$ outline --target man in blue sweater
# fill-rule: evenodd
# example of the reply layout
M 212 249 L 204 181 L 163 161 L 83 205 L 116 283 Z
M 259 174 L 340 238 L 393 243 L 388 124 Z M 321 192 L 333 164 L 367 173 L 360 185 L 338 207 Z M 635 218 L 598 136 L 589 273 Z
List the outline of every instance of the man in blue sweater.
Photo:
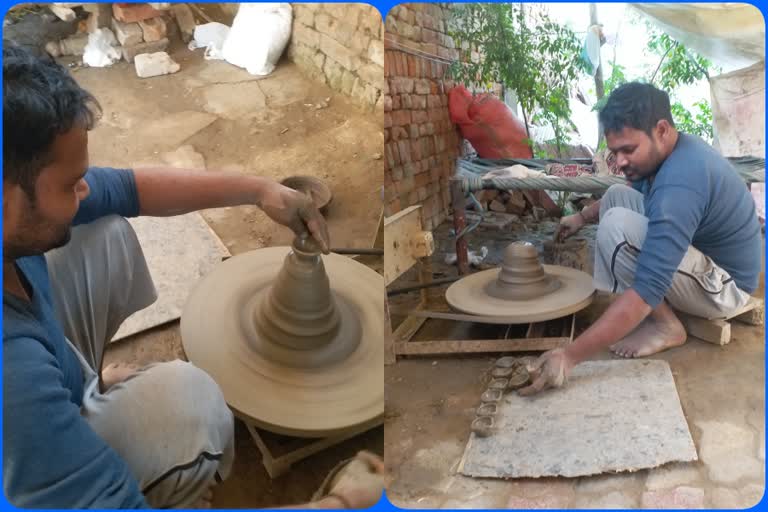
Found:
M 3 50 L 3 489 L 10 503 L 23 508 L 93 508 L 190 507 L 203 502 L 210 486 L 229 472 L 234 452 L 234 419 L 217 385 L 206 373 L 186 362 L 159 363 L 139 370 L 114 367 L 101 371 L 104 348 L 125 318 L 155 301 L 155 291 L 136 237 L 125 217 L 175 215 L 207 208 L 252 204 L 260 206 L 270 218 L 300 234 L 312 235 L 327 253 L 328 235 L 324 220 L 308 198 L 269 179 L 251 176 L 168 169 L 105 169 L 88 167 L 88 131 L 93 125 L 99 108 L 94 98 L 78 86 L 63 67 L 51 61 L 37 59 L 21 49 L 10 47 Z M 313 506 L 339 509 L 346 504 L 367 506 L 378 500 L 382 490 L 347 487 Z M 374 476 L 382 471 L 375 458 L 364 456 Z
M 533 367 L 533 383 L 520 394 L 533 394 L 545 388 L 562 386 L 574 366 L 605 347 L 622 357 L 643 357 L 683 344 L 688 336 L 673 309 L 706 318 L 726 317 L 744 305 L 758 286 L 761 261 L 761 232 L 753 200 L 744 182 L 726 159 L 698 137 L 677 132 L 672 119 L 668 94 L 648 84 L 628 83 L 614 90 L 599 115 L 608 146 L 632 186 L 613 185 L 601 200 L 577 214 L 562 218 L 558 234 L 562 238 L 572 235 L 587 223 L 598 221 L 594 277 L 596 288 L 619 295 L 603 315 L 567 348 L 552 350 L 542 355 Z

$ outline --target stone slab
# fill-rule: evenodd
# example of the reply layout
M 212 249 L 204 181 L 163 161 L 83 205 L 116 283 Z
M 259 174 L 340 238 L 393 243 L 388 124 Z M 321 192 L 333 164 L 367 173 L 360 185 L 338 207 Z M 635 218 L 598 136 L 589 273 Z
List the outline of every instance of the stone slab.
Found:
M 162 218 L 152 217 L 140 217 L 129 220 L 136 232 L 141 245 L 158 294 L 158 300 L 151 306 L 130 316 L 121 326 L 112 341 L 116 341 L 145 330 L 180 318 L 184 306 L 190 293 L 200 280 L 225 258 L 230 256 L 229 251 L 210 228 L 200 214 L 193 213 L 179 216 Z
M 494 435 L 483 438 L 471 434 L 458 471 L 471 477 L 512 478 L 553 476 L 574 477 L 651 468 L 673 461 L 695 461 L 698 457 L 679 399 L 668 362 L 657 360 L 638 361 L 590 361 L 576 366 L 565 388 L 547 391 L 531 398 L 509 393 L 502 399 L 496 419 L 497 430 Z

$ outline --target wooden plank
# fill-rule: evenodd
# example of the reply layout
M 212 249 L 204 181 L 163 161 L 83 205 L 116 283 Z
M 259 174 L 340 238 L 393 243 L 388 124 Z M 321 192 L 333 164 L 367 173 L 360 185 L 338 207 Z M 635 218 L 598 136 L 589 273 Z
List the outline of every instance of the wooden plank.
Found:
M 393 335 L 395 345 L 407 342 L 411 339 L 422 326 L 426 322 L 427 318 L 421 317 L 408 316 L 397 328 L 394 332 Z
M 545 351 L 566 346 L 571 340 L 566 337 L 553 337 L 549 338 L 514 339 L 504 340 L 442 340 L 404 343 L 396 345 L 395 350 L 398 355 L 441 355 L 471 353 L 481 353 L 526 352 Z
M 416 264 L 419 258 L 429 256 L 434 252 L 434 240 L 431 232 L 422 230 L 421 217 L 421 205 L 414 205 L 384 220 L 384 248 L 385 252 L 384 271 L 385 285 L 388 285 Z
M 388 302 L 385 291 L 385 317 L 384 321 L 385 323 L 384 327 L 385 331 L 384 336 L 384 362 L 386 366 L 396 362 L 395 346 L 394 336 L 391 325 L 390 312 L 389 314 Z
M 702 340 L 722 346 L 730 342 L 731 334 L 731 327 L 729 322 L 725 320 L 709 320 L 679 312 L 677 314 L 685 329 L 688 334 Z
M 764 325 L 765 316 L 764 303 L 763 299 L 752 298 L 745 307 L 740 310 L 731 318 L 736 321 L 750 325 L 756 326 L 760 326 Z

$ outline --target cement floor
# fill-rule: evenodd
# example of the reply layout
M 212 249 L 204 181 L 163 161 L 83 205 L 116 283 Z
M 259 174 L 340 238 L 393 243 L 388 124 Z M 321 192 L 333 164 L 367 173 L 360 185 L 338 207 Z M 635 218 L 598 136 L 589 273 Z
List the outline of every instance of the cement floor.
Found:
M 509 481 L 467 478 L 455 472 L 469 436 L 469 428 L 480 394 L 485 388 L 493 358 L 486 356 L 406 359 L 386 368 L 385 461 L 394 478 L 386 493 L 395 505 L 408 508 L 746 508 L 763 499 L 765 467 L 764 381 L 765 339 L 763 327 L 752 327 L 733 322 L 731 344 L 721 347 L 692 338 L 684 345 L 653 357 L 670 362 L 684 412 L 701 460 L 695 463 L 670 465 L 631 473 L 570 479 L 562 478 L 523 479 Z M 494 327 L 429 320 L 414 339 L 475 339 L 488 336 Z M 499 249 L 513 239 L 539 240 L 549 235 L 522 229 L 513 235 L 481 230 L 470 235 L 470 251 L 485 245 L 491 249 L 486 261 L 494 265 L 500 256 Z M 437 249 L 432 270 L 454 276 L 455 270 L 441 262 L 445 251 L 451 251 L 452 242 L 448 238 L 446 222 L 435 232 Z M 608 303 L 602 299 L 580 314 L 577 321 L 582 331 Z M 400 308 L 415 303 L 415 293 L 392 300 L 390 306 Z M 406 275 L 394 286 L 403 286 L 414 277 Z M 615 356 L 606 351 L 595 359 L 608 359 Z M 755 295 L 764 296 L 763 288 Z
M 103 112 L 102 120 L 90 136 L 91 165 L 120 166 L 173 163 L 169 154 L 188 144 L 201 155 L 209 172 L 225 170 L 281 179 L 291 175 L 313 175 L 325 179 L 333 189 L 334 200 L 326 215 L 334 247 L 369 247 L 373 241 L 379 217 L 382 180 L 383 135 L 380 118 L 363 111 L 322 84 L 309 80 L 291 63 L 284 60 L 273 74 L 260 80 L 224 62 L 203 60 L 202 51 L 191 52 L 179 44 L 169 52 L 182 68 L 174 75 L 143 80 L 136 77 L 132 65 L 122 62 L 111 68 L 74 70 L 74 77 L 100 101 Z M 214 490 L 214 508 L 250 508 L 293 504 L 308 500 L 332 467 L 363 449 L 383 454 L 383 431 L 380 427 L 296 464 L 290 473 L 272 481 L 261 464 L 261 457 L 242 423 L 237 424 L 237 458 L 232 476 Z M 233 255 L 266 246 L 288 245 L 293 237 L 289 230 L 275 224 L 255 207 L 245 206 L 206 211 L 202 214 Z M 184 358 L 177 321 L 111 344 L 104 364 L 119 360 L 142 363 Z M 327 99 L 328 107 L 315 108 Z

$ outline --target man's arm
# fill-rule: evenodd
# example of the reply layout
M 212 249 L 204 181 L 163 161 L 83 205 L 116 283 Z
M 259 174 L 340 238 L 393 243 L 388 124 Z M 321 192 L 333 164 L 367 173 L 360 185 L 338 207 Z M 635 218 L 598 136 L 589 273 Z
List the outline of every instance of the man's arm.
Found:
M 134 174 L 141 215 L 154 216 L 173 216 L 204 209 L 248 205 L 256 205 L 266 213 L 272 220 L 288 227 L 298 235 L 309 234 L 317 240 L 323 252 L 328 252 L 330 242 L 326 222 L 309 197 L 267 178 L 231 173 L 165 168 L 134 169 Z

